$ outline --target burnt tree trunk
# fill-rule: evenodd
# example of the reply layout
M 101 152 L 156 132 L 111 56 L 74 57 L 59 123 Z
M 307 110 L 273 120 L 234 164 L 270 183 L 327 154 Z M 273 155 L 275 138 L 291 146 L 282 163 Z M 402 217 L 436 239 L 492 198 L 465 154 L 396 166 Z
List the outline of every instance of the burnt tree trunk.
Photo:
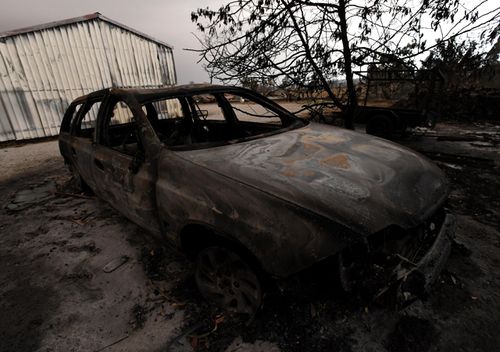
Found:
M 357 106 L 357 95 L 353 80 L 352 64 L 352 60 L 347 31 L 346 8 L 346 0 L 339 0 L 338 7 L 339 22 L 340 22 L 341 39 L 343 47 L 343 51 L 345 71 L 348 94 L 348 102 L 346 108 L 343 112 L 345 117 L 345 127 L 349 129 L 354 129 L 354 119 Z

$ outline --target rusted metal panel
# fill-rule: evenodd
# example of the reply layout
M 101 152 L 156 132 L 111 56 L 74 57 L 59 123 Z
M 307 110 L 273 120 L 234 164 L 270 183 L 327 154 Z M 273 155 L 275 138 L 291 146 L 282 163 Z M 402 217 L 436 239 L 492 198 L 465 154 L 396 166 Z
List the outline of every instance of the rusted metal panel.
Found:
M 424 158 L 394 143 L 333 127 L 311 123 L 306 127 L 256 140 L 214 148 L 208 153 L 203 149 L 179 152 L 183 158 L 227 177 L 233 178 L 320 214 L 365 235 L 379 231 L 388 225 L 392 219 L 397 218 L 396 225 L 406 229 L 416 226 L 440 205 L 449 193 L 448 184 L 439 168 Z M 337 202 L 343 207 L 333 207 Z M 356 218 L 351 216 L 355 208 Z
M 338 277 L 341 287 L 347 292 L 374 298 L 376 302 L 394 302 L 399 309 L 426 295 L 443 268 L 450 253 L 454 231 L 454 219 L 447 212 L 444 204 L 449 194 L 449 184 L 441 170 L 424 157 L 408 149 L 381 139 L 347 130 L 300 120 L 271 100 L 243 88 L 206 85 L 189 85 L 158 89 L 107 89 L 76 99 L 66 113 L 59 140 L 61 154 L 77 180 L 149 233 L 167 241 L 196 261 L 195 280 L 201 292 L 219 305 L 245 313 L 259 309 L 261 293 L 260 277 L 288 278 L 316 264 L 327 270 L 332 279 Z M 271 109 L 283 124 L 273 126 L 265 122 L 258 128 L 247 121 L 234 118 L 239 110 L 225 96 L 248 98 L 255 116 L 261 108 Z M 71 125 L 74 109 L 79 103 L 103 99 L 95 130 L 84 134 L 78 126 L 80 119 Z M 221 120 L 201 119 L 196 104 L 186 108 L 199 94 L 212 94 L 224 112 L 224 121 L 231 129 L 217 130 Z M 159 119 L 159 111 L 153 102 L 176 98 L 183 108 L 180 120 Z M 252 307 L 248 310 L 233 300 L 233 289 L 226 290 L 226 274 L 238 289 L 243 276 Z M 107 124 L 117 115 L 109 113 L 117 101 L 125 103 L 134 119 L 133 123 L 113 126 Z M 177 132 L 191 136 L 179 143 L 167 136 Z M 191 128 L 183 129 L 182 119 L 191 120 Z M 221 300 L 210 298 L 214 291 Z
M 57 135 L 63 114 L 69 103 L 77 97 L 93 91 L 109 87 L 164 87 L 176 84 L 176 78 L 173 55 L 171 46 L 116 22 L 97 13 L 94 14 L 4 33 L 0 33 L 0 141 L 29 139 Z
M 245 89 L 208 85 L 190 85 L 159 89 L 112 89 L 105 92 L 126 102 L 136 119 L 137 126 L 129 131 L 139 132 L 144 150 L 143 160 L 135 172 L 135 162 L 141 155 L 123 154 L 99 142 L 99 126 L 96 132 L 97 148 L 91 146 L 91 141 L 72 136 L 67 132 L 61 133 L 60 148 L 65 160 L 76 169 L 92 189 L 130 219 L 146 229 L 155 222 L 149 219 L 157 217 L 162 232 L 171 243 L 182 247 L 182 235 L 187 226 L 198 225 L 245 248 L 266 272 L 276 277 L 287 277 L 357 244 L 370 245 L 374 248 L 388 240 L 425 233 L 423 228 L 432 222 L 435 230 L 439 225 L 435 218 L 449 195 L 449 184 L 441 170 L 424 157 L 401 146 L 378 138 L 334 127 L 300 121 L 277 104 Z M 175 97 L 188 97 L 209 93 L 217 94 L 226 93 L 255 98 L 256 102 L 270 108 L 288 123 L 278 130 L 234 138 L 229 135 L 221 142 L 217 140 L 181 146 L 162 144 L 141 105 L 157 100 Z M 427 260 L 439 271 L 447 256 L 437 249 Z M 75 159 L 70 147 L 80 153 Z M 397 249 L 396 254 L 404 256 L 404 252 Z M 97 158 L 102 167 L 94 165 Z M 397 231 L 396 238 L 389 233 Z M 109 174 L 103 177 L 103 169 Z

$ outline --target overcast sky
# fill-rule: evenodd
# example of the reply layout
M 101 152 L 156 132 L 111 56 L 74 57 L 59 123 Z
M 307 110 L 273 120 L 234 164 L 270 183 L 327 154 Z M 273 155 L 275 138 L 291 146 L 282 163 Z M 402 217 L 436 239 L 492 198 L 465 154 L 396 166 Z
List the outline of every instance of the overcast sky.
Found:
M 200 82 L 205 82 L 209 79 L 201 64 L 197 64 L 198 58 L 197 54 L 183 50 L 183 48 L 196 48 L 198 44 L 192 33 L 196 31 L 196 25 L 191 22 L 190 15 L 192 11 L 199 7 L 208 6 L 218 8 L 223 1 L 219 0 L 181 0 L 175 1 L 161 0 L 15 0 L 0 0 L 0 32 L 88 14 L 98 12 L 107 17 L 150 35 L 173 46 L 177 74 L 179 83 Z
M 173 46 L 178 79 L 178 83 L 205 82 L 209 80 L 208 76 L 199 63 L 197 53 L 185 51 L 184 48 L 197 48 L 199 44 L 192 33 L 196 31 L 196 27 L 190 18 L 191 11 L 201 7 L 209 6 L 216 9 L 223 3 L 228 1 L 220 0 L 125 0 L 0 0 L 0 32 L 88 14 L 98 12 L 107 17 L 152 36 Z M 485 7 L 490 10 L 497 6 L 495 0 L 489 0 Z

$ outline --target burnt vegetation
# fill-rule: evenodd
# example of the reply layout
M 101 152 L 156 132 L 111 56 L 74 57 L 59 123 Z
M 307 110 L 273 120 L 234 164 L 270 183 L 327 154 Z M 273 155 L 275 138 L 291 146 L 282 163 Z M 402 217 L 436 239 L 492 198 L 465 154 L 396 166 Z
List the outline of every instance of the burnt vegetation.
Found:
M 342 112 L 346 127 L 352 128 L 359 97 L 354 71 L 368 67 L 403 67 L 413 73 L 422 66 L 419 62 L 426 53 L 435 50 L 426 61 L 426 65 L 442 64 L 454 59 L 440 55 L 465 34 L 474 33 L 477 37 L 477 43 L 472 46 L 484 48 L 486 44 L 495 42 L 499 33 L 497 26 L 500 8 L 488 7 L 485 1 L 472 3 L 455 0 L 437 1 L 368 1 L 364 2 L 348 1 L 261 0 L 257 1 L 229 1 L 218 9 L 200 8 L 192 13 L 191 18 L 199 28 L 200 58 L 211 78 L 226 82 L 236 82 L 251 86 L 273 86 L 285 91 L 320 91 L 330 103 Z M 472 65 L 479 64 L 473 49 L 465 53 L 459 43 L 457 54 L 463 53 Z M 345 80 L 344 89 L 334 90 L 335 80 Z M 455 67 L 448 66 L 452 72 Z M 467 60 L 459 59 L 462 64 Z

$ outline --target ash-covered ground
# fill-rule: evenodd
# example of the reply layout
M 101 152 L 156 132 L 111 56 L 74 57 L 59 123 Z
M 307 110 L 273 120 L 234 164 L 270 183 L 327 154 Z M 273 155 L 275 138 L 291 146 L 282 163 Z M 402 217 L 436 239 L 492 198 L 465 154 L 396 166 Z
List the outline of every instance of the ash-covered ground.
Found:
M 362 294 L 344 295 L 331 283 L 331 273 L 323 272 L 297 279 L 285 292 L 275 289 L 267 293 L 263 309 L 250 321 L 227 315 L 208 304 L 197 293 L 192 276 L 192 264 L 153 239 L 96 197 L 80 194 L 72 186 L 55 141 L 0 148 L 0 207 L 0 351 L 324 351 L 500 351 L 500 184 L 500 127 L 489 124 L 470 125 L 438 124 L 435 131 L 420 130 L 413 136 L 399 142 L 425 154 L 446 172 L 453 186 L 449 204 L 457 218 L 457 240 L 446 268 L 426 301 L 419 301 L 401 311 L 369 303 Z

